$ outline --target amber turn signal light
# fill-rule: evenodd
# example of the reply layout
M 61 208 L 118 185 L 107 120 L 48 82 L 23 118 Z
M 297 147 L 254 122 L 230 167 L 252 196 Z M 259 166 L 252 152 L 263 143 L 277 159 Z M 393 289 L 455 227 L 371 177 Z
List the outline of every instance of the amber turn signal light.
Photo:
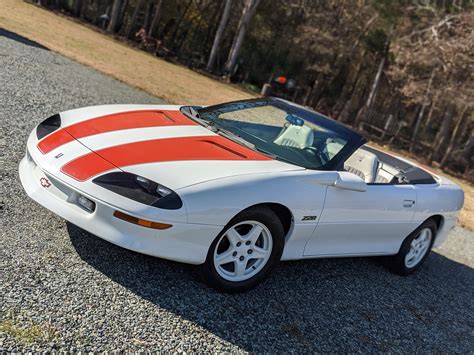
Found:
M 136 224 L 144 227 L 162 230 L 164 230 L 172 227 L 172 225 L 163 223 L 154 222 L 146 220 L 141 219 L 124 213 L 119 211 L 114 211 L 113 215 L 117 218 L 121 219 L 130 223 Z

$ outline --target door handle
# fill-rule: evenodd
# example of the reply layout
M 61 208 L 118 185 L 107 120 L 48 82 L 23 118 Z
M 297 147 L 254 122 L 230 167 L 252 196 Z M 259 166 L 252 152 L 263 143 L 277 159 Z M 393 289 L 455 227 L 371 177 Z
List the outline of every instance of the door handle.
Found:
M 415 203 L 415 201 L 413 200 L 403 200 L 403 207 L 412 207 Z

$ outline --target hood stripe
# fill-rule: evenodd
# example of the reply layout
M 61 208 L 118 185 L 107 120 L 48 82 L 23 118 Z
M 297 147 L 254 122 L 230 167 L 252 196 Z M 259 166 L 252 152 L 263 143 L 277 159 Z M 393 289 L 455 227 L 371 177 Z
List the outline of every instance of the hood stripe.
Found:
M 104 172 L 118 168 L 132 165 L 170 161 L 209 160 L 244 160 L 261 161 L 272 160 L 271 158 L 235 143 L 221 136 L 201 136 L 199 137 L 182 137 L 141 141 L 111 147 L 96 151 L 79 157 L 62 166 L 61 171 L 79 181 L 84 181 Z
M 141 111 L 136 111 L 117 113 L 85 120 L 65 127 L 52 133 L 39 142 L 37 146 L 42 153 L 46 154 L 55 149 L 74 140 L 108 132 L 138 128 L 165 126 L 197 125 L 197 123 L 186 117 L 179 111 L 168 111 L 145 110 Z

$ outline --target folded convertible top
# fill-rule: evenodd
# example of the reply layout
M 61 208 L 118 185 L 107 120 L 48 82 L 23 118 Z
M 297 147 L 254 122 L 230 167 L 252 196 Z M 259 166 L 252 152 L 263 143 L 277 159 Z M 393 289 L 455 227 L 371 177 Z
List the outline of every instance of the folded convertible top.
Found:
M 412 165 L 393 156 L 385 153 L 379 150 L 366 146 L 361 149 L 363 149 L 377 155 L 381 161 L 390 165 L 398 169 L 400 172 L 397 176 L 401 184 L 405 183 L 408 184 L 435 184 L 436 181 L 431 174 L 420 168 Z

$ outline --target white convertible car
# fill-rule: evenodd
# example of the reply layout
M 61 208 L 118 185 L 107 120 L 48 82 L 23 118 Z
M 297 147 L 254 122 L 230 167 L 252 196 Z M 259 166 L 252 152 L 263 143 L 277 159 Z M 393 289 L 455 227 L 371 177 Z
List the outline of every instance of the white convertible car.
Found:
M 21 182 L 30 197 L 63 218 L 112 243 L 145 254 L 198 265 L 203 278 L 210 286 L 225 292 L 239 292 L 253 287 L 269 274 L 279 261 L 322 257 L 385 256 L 386 264 L 397 273 L 405 275 L 414 271 L 425 261 L 432 247 L 441 244 L 455 224 L 464 199 L 463 191 L 449 180 L 426 171 L 410 162 L 364 145 L 366 140 L 357 133 L 329 118 L 308 109 L 277 99 L 255 99 L 204 107 L 189 106 L 115 105 L 88 107 L 64 112 L 51 116 L 37 126 L 28 139 L 26 155 L 19 167 Z

